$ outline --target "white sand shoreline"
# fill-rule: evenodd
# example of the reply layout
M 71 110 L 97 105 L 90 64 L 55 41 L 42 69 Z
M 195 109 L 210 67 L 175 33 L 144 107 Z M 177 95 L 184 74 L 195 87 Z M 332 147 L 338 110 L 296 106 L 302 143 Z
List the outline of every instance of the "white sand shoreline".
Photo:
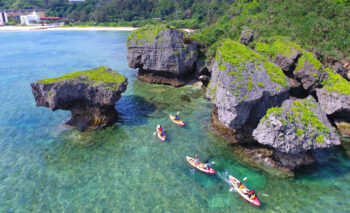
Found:
M 70 27 L 52 26 L 0 26 L 0 32 L 5 31 L 5 32 L 12 31 L 20 32 L 25 31 L 133 31 L 137 29 L 138 28 L 130 27 Z
M 39 31 L 133 31 L 139 28 L 136 27 L 97 27 L 99 26 L 93 27 L 72 27 L 52 26 L 0 26 L 0 32 L 18 32 Z M 182 29 L 190 33 L 194 32 L 194 30 L 192 29 Z

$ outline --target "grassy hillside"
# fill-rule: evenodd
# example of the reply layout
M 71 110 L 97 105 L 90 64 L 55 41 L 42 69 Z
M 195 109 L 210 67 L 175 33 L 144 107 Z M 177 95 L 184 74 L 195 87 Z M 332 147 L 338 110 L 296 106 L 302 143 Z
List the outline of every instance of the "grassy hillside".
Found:
M 213 54 L 215 49 L 215 43 L 222 38 L 238 39 L 241 31 L 245 26 L 253 28 L 259 40 L 268 40 L 274 36 L 285 36 L 309 50 L 314 52 L 319 51 L 323 56 L 344 57 L 349 56 L 350 52 L 350 8 L 349 1 L 325 0 L 286 0 L 282 1 L 276 0 L 263 0 L 255 1 L 241 0 L 234 3 L 227 14 L 220 19 L 217 23 L 203 29 L 193 37 L 204 46 L 209 49 L 209 54 Z

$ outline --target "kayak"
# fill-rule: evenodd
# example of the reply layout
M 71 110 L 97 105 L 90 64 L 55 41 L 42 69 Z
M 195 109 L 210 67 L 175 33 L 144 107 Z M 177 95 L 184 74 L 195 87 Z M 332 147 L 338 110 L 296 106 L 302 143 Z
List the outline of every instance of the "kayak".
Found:
M 165 132 L 163 136 L 161 135 L 161 131 L 159 131 L 160 125 L 157 125 L 156 130 L 158 137 L 161 141 L 165 141 L 166 139 L 166 135 Z
M 246 193 L 250 190 L 245 186 L 241 189 L 238 188 L 238 184 L 240 181 L 232 176 L 230 174 L 229 177 L 231 183 L 236 190 L 241 196 L 242 197 L 247 201 L 252 204 L 256 206 L 260 206 L 260 202 L 257 197 L 257 195 L 254 199 L 250 199 L 248 194 Z
M 202 172 L 209 174 L 215 174 L 215 172 L 212 168 L 206 169 L 205 168 L 203 163 L 199 163 L 198 165 L 195 165 L 195 159 L 190 157 L 186 156 L 186 158 L 190 165 L 199 170 Z
M 175 120 L 175 116 L 171 115 L 169 115 L 169 118 L 176 124 L 180 126 L 185 126 L 185 123 L 183 121 L 179 120 Z

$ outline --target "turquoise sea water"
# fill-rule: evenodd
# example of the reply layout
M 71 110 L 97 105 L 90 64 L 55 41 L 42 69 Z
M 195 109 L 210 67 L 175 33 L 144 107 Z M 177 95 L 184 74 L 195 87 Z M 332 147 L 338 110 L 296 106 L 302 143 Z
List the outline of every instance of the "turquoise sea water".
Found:
M 143 83 L 136 79 L 136 72 L 128 67 L 126 45 L 127 32 L 100 32 L 0 32 L 0 212 L 350 212 L 350 161 L 348 157 L 350 153 L 350 142 L 344 142 L 344 148 L 336 148 L 318 154 L 319 164 L 301 170 L 295 178 L 281 179 L 244 165 L 234 155 L 232 149 L 211 132 L 210 121 L 211 104 L 203 98 L 203 92 L 200 88 L 189 86 L 178 88 Z M 80 132 L 64 129 L 61 124 L 69 118 L 70 113 L 66 111 L 51 112 L 48 108 L 36 107 L 29 83 L 40 79 L 59 76 L 66 73 L 93 68 L 101 65 L 110 66 L 128 77 L 129 81 L 128 89 L 115 106 L 120 114 L 119 123 L 105 129 L 92 132 Z M 246 184 L 257 192 L 268 194 L 270 197 L 261 197 L 262 207 L 257 209 L 243 201 L 235 191 L 230 192 L 230 186 L 227 182 L 229 173 L 241 179 L 248 177 Z M 186 155 L 193 156 L 199 154 L 201 159 L 216 163 L 211 166 L 219 173 L 213 177 L 191 169 L 185 159 Z M 161 144 L 153 134 L 157 123 L 162 124 L 168 133 L 168 141 Z M 187 123 L 185 128 L 178 127 L 168 119 L 168 114 L 178 112 Z

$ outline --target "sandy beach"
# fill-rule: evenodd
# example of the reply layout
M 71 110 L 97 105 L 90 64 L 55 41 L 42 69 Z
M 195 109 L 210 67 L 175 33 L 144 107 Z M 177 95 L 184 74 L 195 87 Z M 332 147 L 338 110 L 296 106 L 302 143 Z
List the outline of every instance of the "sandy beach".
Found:
M 52 26 L 1 26 L 0 28 L 0 32 L 3 31 L 39 31 L 37 30 L 46 31 L 132 31 L 137 29 L 138 28 L 130 27 L 70 27 Z
M 37 30 L 44 31 L 133 31 L 139 28 L 131 27 L 82 27 L 72 27 L 52 26 L 0 26 L 0 32 L 17 31 L 17 32 L 26 31 L 39 31 Z M 182 29 L 190 33 L 194 32 L 194 30 L 192 29 Z

